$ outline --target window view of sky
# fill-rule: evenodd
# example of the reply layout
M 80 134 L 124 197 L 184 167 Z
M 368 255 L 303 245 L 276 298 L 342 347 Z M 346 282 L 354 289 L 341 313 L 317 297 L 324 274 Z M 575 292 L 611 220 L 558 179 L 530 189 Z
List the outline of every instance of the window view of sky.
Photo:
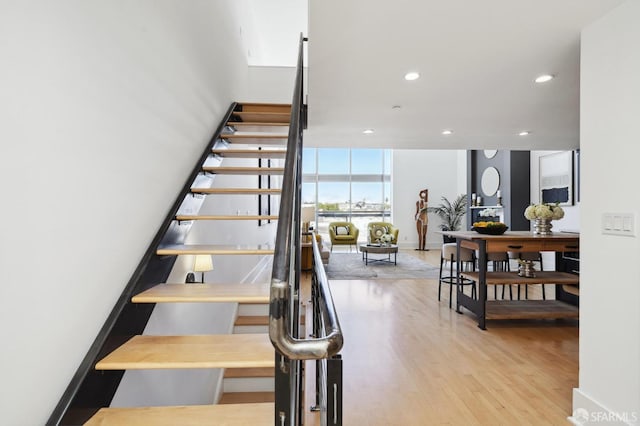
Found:
M 339 203 L 348 204 L 351 199 L 354 208 L 361 208 L 366 205 L 388 203 L 390 195 L 390 185 L 389 181 L 391 158 L 390 150 L 374 149 L 316 148 L 306 148 L 303 152 L 303 174 L 306 178 L 303 184 L 303 204 L 313 204 L 316 199 L 316 186 L 315 182 L 317 178 L 317 197 L 318 203 Z
M 368 223 L 377 220 L 385 220 L 390 218 L 391 170 L 391 150 L 376 149 L 320 148 L 305 148 L 303 152 L 303 169 L 302 200 L 303 204 L 317 206 L 315 228 L 320 233 L 328 234 L 328 224 L 333 221 L 349 220 L 360 229 L 366 229 Z
M 315 174 L 317 169 L 318 174 L 335 174 L 342 175 L 351 173 L 356 175 L 361 174 L 390 174 L 390 150 L 374 149 L 346 149 L 322 148 L 318 149 L 312 148 L 305 148 L 303 152 L 303 174 Z M 351 170 L 349 166 L 351 162 Z
M 318 160 L 318 174 L 349 174 L 349 149 L 319 149 L 317 154 Z

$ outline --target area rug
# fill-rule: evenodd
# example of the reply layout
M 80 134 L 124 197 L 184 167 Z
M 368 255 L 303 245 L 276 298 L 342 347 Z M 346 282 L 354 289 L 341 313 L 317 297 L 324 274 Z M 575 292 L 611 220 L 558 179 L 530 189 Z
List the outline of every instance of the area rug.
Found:
M 428 264 L 408 254 L 398 253 L 397 258 L 397 264 L 382 262 L 371 262 L 365 266 L 361 253 L 337 253 L 333 252 L 330 257 L 329 264 L 325 266 L 328 278 L 335 280 L 362 279 L 398 279 L 425 278 L 434 279 L 439 277 L 439 268 Z M 381 258 L 385 255 L 380 255 L 370 254 L 370 259 Z

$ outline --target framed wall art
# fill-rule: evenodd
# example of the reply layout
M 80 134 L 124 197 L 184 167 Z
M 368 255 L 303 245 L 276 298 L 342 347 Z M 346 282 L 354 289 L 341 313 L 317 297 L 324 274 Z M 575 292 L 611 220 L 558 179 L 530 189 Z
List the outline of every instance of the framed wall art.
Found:
M 541 156 L 539 159 L 539 177 L 540 203 L 556 203 L 562 206 L 574 205 L 574 200 L 573 196 L 574 192 L 573 184 L 574 178 L 573 161 L 574 155 L 572 151 L 567 151 Z

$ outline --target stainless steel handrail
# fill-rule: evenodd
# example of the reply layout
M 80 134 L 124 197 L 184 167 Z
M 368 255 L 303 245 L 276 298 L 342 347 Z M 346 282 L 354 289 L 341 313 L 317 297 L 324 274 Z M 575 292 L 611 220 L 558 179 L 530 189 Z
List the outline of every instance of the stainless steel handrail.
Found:
M 312 241 L 314 261 L 314 270 L 316 283 L 318 288 L 321 293 L 319 297 L 320 302 L 324 305 L 323 311 L 326 317 L 324 322 L 328 325 L 325 330 L 326 337 L 335 335 L 336 342 L 339 346 L 337 350 L 333 351 L 330 355 L 334 355 L 341 349 L 343 342 L 343 338 L 333 299 L 328 282 L 328 279 L 323 265 L 321 253 L 317 242 L 314 237 Z
M 291 334 L 289 313 L 291 286 L 291 279 L 296 276 L 296 270 L 299 266 L 299 260 L 291 254 L 300 255 L 300 225 L 299 220 L 301 179 L 303 97 L 303 45 L 305 40 L 301 34 L 300 39 L 295 88 L 293 98 L 282 189 L 270 292 L 270 306 L 269 333 L 272 344 L 282 354 L 290 359 L 299 360 L 328 358 L 336 354 L 342 348 L 343 338 L 340 326 L 324 269 L 320 267 L 322 278 L 319 283 L 320 297 L 323 301 L 328 332 L 326 336 L 308 339 L 297 339 Z M 316 258 L 316 265 L 322 265 L 321 259 Z M 319 252 L 316 247 L 313 253 Z

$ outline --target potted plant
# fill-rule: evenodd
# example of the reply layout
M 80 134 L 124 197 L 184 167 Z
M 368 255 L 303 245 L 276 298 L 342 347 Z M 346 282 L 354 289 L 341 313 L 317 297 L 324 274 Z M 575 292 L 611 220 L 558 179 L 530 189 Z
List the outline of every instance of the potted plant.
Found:
M 431 213 L 435 213 L 442 221 L 439 228 L 444 231 L 456 231 L 460 229 L 462 219 L 466 212 L 467 202 L 467 198 L 466 194 L 461 194 L 452 201 L 454 202 L 449 201 L 445 196 L 441 197 L 442 203 L 435 207 L 428 207 L 427 211 Z M 455 240 L 443 234 L 444 243 L 455 241 Z

